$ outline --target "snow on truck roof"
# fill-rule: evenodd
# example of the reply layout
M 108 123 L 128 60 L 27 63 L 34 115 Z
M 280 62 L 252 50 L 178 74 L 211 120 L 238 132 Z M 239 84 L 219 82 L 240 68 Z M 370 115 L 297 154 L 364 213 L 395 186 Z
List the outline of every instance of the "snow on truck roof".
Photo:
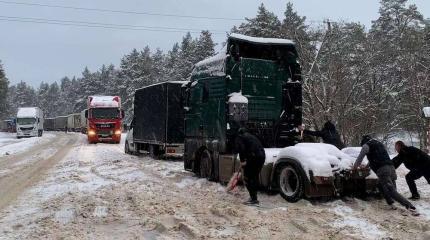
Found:
M 267 38 L 253 37 L 235 33 L 232 33 L 229 37 L 229 39 L 233 39 L 242 40 L 247 42 L 265 44 L 284 44 L 289 45 L 293 44 L 294 46 L 294 42 L 293 41 L 288 39 L 272 38 Z
M 154 86 L 163 84 L 168 83 L 177 84 L 181 84 L 181 86 L 189 82 L 190 81 L 163 81 L 165 82 L 160 82 L 145 86 L 141 88 L 136 89 L 136 91 L 139 90 Z
M 116 108 L 120 107 L 119 96 L 90 96 L 91 100 L 90 99 L 89 106 L 92 107 L 109 107 Z M 116 97 L 119 100 L 115 100 Z
M 241 40 L 242 41 L 259 44 L 275 45 L 294 45 L 294 41 L 286 39 L 270 38 L 264 38 L 252 37 L 240 34 L 234 33 L 232 33 L 229 37 L 229 39 Z M 218 62 L 220 62 L 224 60 L 227 56 L 227 45 L 225 45 L 221 50 L 220 52 L 213 56 L 205 59 L 195 64 L 195 67 L 200 67 L 209 63 Z M 223 73 L 220 69 L 216 69 L 214 69 L 219 71 L 217 72 Z M 217 71 L 211 70 L 211 72 L 215 72 Z M 223 64 L 219 64 L 220 67 Z M 215 68 L 216 66 L 212 67 Z
M 33 107 L 25 107 L 23 108 L 19 108 L 17 113 L 17 117 L 35 117 L 37 114 L 37 109 L 39 108 Z

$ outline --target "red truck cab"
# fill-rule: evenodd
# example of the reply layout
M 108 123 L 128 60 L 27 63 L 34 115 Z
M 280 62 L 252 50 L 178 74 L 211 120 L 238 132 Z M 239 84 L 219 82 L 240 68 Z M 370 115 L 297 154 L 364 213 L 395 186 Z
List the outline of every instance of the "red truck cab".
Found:
M 107 142 L 120 143 L 122 130 L 122 119 L 124 115 L 124 112 L 121 108 L 121 100 L 119 96 L 89 96 L 88 99 L 87 109 L 85 113 L 85 117 L 87 118 L 87 130 L 88 142 L 90 143 Z

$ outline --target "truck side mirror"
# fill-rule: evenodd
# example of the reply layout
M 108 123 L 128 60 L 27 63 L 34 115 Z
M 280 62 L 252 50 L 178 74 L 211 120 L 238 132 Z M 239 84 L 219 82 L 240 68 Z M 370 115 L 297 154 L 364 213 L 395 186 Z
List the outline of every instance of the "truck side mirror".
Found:
M 85 110 L 85 118 L 88 119 L 88 110 Z
M 125 116 L 125 111 L 123 110 L 121 110 L 120 114 L 121 112 L 121 118 L 122 120 Z

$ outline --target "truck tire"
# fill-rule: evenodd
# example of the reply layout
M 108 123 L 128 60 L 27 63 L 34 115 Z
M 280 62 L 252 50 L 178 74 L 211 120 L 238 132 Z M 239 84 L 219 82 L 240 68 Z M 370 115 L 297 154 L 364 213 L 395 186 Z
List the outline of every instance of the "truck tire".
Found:
M 158 148 L 154 145 L 150 144 L 148 148 L 150 157 L 154 159 L 157 159 L 157 154 L 158 150 L 157 152 Z
M 292 161 L 290 161 L 284 164 L 283 164 L 277 168 L 277 179 L 276 183 L 279 188 L 280 195 L 287 201 L 293 203 L 298 201 L 304 197 L 306 178 L 304 171 L 301 166 L 296 163 Z
M 199 162 L 200 170 L 200 177 L 203 178 L 210 180 L 212 179 L 213 167 L 211 155 L 209 151 L 208 150 L 204 150 L 200 155 L 200 164 Z

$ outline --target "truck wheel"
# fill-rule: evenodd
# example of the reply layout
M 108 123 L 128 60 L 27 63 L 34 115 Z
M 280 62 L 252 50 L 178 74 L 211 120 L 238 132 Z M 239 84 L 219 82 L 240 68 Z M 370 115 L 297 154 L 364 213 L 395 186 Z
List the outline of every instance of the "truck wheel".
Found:
M 150 144 L 152 145 L 149 145 L 149 154 L 151 158 L 156 159 L 157 157 L 157 149 L 154 145 Z
M 200 177 L 205 178 L 206 178 L 209 180 L 213 179 L 212 178 L 213 167 L 212 166 L 212 160 L 210 152 L 207 150 L 205 150 L 201 153 L 200 158 Z
M 277 173 L 278 173 L 277 178 L 277 182 L 281 196 L 287 201 L 293 203 L 298 201 L 303 198 L 304 194 L 305 186 L 305 181 L 306 177 L 302 168 L 295 163 L 291 162 L 291 163 L 286 164 L 279 167 Z

